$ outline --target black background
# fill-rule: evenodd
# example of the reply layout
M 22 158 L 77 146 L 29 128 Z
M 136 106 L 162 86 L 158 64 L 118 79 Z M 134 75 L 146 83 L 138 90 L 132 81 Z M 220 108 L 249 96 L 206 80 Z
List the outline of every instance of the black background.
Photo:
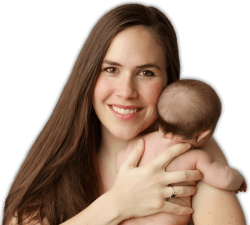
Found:
M 72 4 L 49 5 L 30 4 L 10 5 L 5 7 L 6 17 L 3 21 L 2 34 L 3 38 L 2 45 L 2 63 L 1 85 L 3 130 L 2 143 L 2 163 L 3 188 L 2 194 L 3 204 L 16 175 L 29 150 L 51 115 L 63 88 L 66 83 L 79 53 L 92 28 L 105 13 L 117 6 L 128 2 L 116 2 L 116 4 L 108 3 L 97 4 L 93 6 Z M 216 129 L 214 136 L 224 153 L 230 166 L 240 171 L 249 183 L 248 154 L 249 149 L 248 136 L 249 122 L 248 118 L 249 90 L 248 72 L 249 50 L 249 27 L 244 4 L 233 5 L 199 4 L 171 4 L 164 1 L 165 5 L 154 2 L 150 3 L 139 1 L 143 4 L 155 6 L 164 12 L 170 19 L 176 31 L 178 40 L 181 65 L 181 78 L 192 78 L 204 81 L 212 86 L 220 97 L 222 104 L 222 114 Z M 250 197 L 248 193 L 238 193 L 238 198 L 248 219 L 246 204 Z

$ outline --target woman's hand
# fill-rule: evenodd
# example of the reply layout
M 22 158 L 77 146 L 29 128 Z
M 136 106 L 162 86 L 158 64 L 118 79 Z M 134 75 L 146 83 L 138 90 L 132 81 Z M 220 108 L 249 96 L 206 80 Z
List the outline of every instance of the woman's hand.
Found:
M 176 157 L 187 151 L 190 147 L 190 145 L 180 144 L 175 145 L 167 149 L 164 153 L 148 164 L 141 167 L 136 167 L 144 151 L 144 142 L 141 138 L 135 147 L 131 152 L 127 160 L 121 167 L 116 180 L 110 192 L 119 203 L 118 210 L 123 220 L 135 217 L 140 217 L 162 212 L 173 213 L 179 215 L 187 215 L 193 212 L 192 208 L 186 207 L 166 201 L 173 193 L 173 188 L 167 186 L 170 184 L 188 181 L 196 181 L 203 178 L 202 174 L 197 170 L 170 172 L 165 172 L 165 167 Z M 193 195 L 196 191 L 196 187 L 190 186 L 182 186 L 180 187 L 175 187 L 175 192 L 178 197 L 184 197 Z

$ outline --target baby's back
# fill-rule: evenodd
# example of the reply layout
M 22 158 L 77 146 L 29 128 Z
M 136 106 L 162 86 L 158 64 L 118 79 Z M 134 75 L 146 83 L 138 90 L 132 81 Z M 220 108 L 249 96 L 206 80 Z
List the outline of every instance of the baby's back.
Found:
M 142 137 L 145 141 L 145 150 L 143 155 L 138 165 L 139 167 L 145 165 L 149 163 L 163 153 L 168 148 L 179 143 L 180 142 L 172 141 L 174 140 L 164 138 L 160 133 L 161 132 L 153 132 Z M 179 156 L 171 161 L 170 164 L 166 167 L 166 171 L 169 172 L 188 170 L 195 170 L 197 162 L 200 156 L 203 155 L 203 150 L 200 150 L 192 149 L 187 152 Z M 189 206 L 191 205 L 190 198 L 190 197 L 186 198 L 171 199 L 171 202 L 178 202 L 178 204 L 183 204 L 181 205 Z M 190 183 L 184 182 L 186 183 L 181 183 L 182 187 L 184 185 L 193 185 L 196 183 L 192 182 Z M 128 150 L 131 151 L 132 149 Z
M 161 132 L 154 132 L 138 138 L 143 138 L 145 141 L 145 151 L 138 165 L 139 166 L 143 166 L 149 163 L 163 153 L 168 148 L 179 143 L 170 139 L 165 138 L 159 133 Z M 170 172 L 175 171 L 188 170 L 192 170 L 196 169 L 196 163 L 198 159 L 203 152 L 202 150 L 198 150 L 192 149 L 185 153 L 172 160 L 170 164 L 166 167 L 166 171 Z M 126 149 L 127 153 L 131 152 L 132 148 L 130 150 Z M 133 146 L 128 146 L 131 147 Z
M 118 172 L 121 165 L 127 158 L 132 149 L 134 144 L 138 138 L 143 138 L 145 141 L 145 150 L 143 155 L 138 165 L 139 167 L 145 165 L 149 163 L 163 153 L 168 148 L 174 145 L 178 144 L 178 142 L 168 139 L 164 138 L 159 132 L 155 132 L 139 137 L 130 142 L 127 148 L 123 150 L 125 152 L 120 152 L 117 158 L 117 162 L 116 167 Z M 166 167 L 166 171 L 169 172 L 187 170 L 192 170 L 196 169 L 196 164 L 199 157 L 203 151 L 201 150 L 190 150 L 183 154 L 172 160 L 172 162 Z M 158 225 L 173 224 L 177 224 L 181 225 L 188 224 L 191 216 L 180 216 L 172 214 L 164 213 L 160 213 L 145 217 L 131 220 L 131 224 L 135 224 L 136 219 L 137 224 L 146 224 L 150 221 Z M 191 197 L 178 198 L 178 196 L 175 198 L 170 198 L 166 200 L 168 201 L 185 206 L 191 206 Z M 189 185 L 194 185 L 194 182 L 189 183 L 185 182 L 185 183 L 178 184 L 182 186 Z M 126 225 L 129 225 L 130 220 L 126 221 Z M 176 183 L 175 186 L 179 186 Z

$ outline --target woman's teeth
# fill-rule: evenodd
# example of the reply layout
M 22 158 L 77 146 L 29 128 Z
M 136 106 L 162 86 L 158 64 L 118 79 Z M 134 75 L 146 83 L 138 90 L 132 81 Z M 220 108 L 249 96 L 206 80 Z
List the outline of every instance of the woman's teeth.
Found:
M 119 108 L 115 106 L 112 105 L 112 107 L 114 111 L 119 113 L 122 114 L 128 114 L 135 113 L 140 109 L 127 109 Z

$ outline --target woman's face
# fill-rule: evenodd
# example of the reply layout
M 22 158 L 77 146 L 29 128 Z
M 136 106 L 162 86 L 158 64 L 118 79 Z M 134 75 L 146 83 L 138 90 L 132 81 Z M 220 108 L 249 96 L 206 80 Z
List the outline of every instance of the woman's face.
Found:
M 112 41 L 110 46 L 104 58 L 99 76 L 95 87 L 93 104 L 96 114 L 101 122 L 102 134 L 112 135 L 123 140 L 130 140 L 154 123 L 157 118 L 157 111 L 156 109 L 158 98 L 163 88 L 167 83 L 167 74 L 165 53 L 162 47 L 156 40 L 156 39 L 147 28 L 140 26 L 134 26 L 126 29 L 117 34 Z

